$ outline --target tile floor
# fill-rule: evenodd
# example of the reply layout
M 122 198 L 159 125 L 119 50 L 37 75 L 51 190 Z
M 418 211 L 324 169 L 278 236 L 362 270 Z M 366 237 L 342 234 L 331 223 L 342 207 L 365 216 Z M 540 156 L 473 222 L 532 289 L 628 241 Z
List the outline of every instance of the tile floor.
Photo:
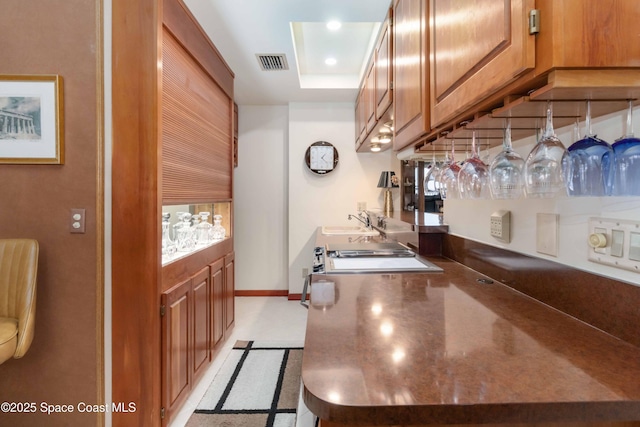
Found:
M 307 309 L 300 305 L 299 301 L 290 301 L 285 297 L 235 297 L 235 325 L 232 333 L 206 373 L 196 386 L 178 414 L 170 424 L 170 427 L 183 427 L 191 415 L 237 340 L 257 340 L 290 341 L 298 344 L 304 342 L 306 326 Z M 304 405 L 301 398 L 296 427 L 314 427 L 314 416 Z

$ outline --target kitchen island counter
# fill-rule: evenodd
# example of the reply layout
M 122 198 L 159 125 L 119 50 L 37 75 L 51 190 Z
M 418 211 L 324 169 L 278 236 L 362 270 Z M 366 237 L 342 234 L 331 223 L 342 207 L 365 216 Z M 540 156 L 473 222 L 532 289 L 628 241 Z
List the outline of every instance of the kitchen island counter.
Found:
M 529 423 L 553 426 L 590 425 L 638 425 L 634 423 L 616 424 L 596 424 L 640 419 L 640 348 L 615 338 L 507 287 L 455 262 L 433 257 L 432 262 L 444 269 L 444 273 L 369 274 L 349 275 L 313 275 L 302 372 L 305 404 L 321 419 L 324 426 L 499 424 L 512 426 Z M 314 283 L 324 281 L 321 297 L 314 298 Z

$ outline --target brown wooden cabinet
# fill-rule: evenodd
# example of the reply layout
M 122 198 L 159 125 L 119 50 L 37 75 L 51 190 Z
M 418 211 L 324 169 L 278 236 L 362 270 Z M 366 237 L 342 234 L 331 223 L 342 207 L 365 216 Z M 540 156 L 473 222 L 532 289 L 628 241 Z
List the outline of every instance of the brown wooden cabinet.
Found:
M 163 393 L 162 400 L 164 404 L 165 411 L 170 414 L 183 403 L 191 389 L 192 377 L 192 372 L 189 361 L 192 354 L 192 338 L 190 334 L 192 305 L 191 278 L 178 284 L 161 296 L 161 301 L 164 312 L 162 324 L 162 373 Z
M 235 293 L 235 277 L 234 273 L 235 267 L 235 253 L 230 253 L 225 256 L 224 261 L 224 300 L 225 308 L 224 312 L 225 318 L 225 331 L 229 330 L 234 326 L 235 320 L 234 291 Z
M 393 68 L 393 94 L 394 128 L 393 149 L 397 151 L 414 142 L 430 130 L 430 118 L 428 46 L 427 19 L 428 9 L 427 0 L 394 0 L 394 10 L 393 43 L 394 47 Z
M 208 266 L 199 272 L 191 279 L 192 283 L 193 315 L 192 319 L 193 339 L 193 379 L 194 383 L 198 380 L 205 370 L 210 359 L 210 323 L 209 319 L 210 315 L 210 301 L 211 285 Z
M 372 144 L 379 144 L 381 151 L 389 148 L 391 144 L 380 143 L 379 134 L 383 132 L 390 132 L 387 124 L 391 123 L 393 115 L 390 107 L 393 99 L 393 35 L 392 30 L 393 12 L 390 8 L 382 25 L 375 44 L 374 49 L 367 65 L 355 107 L 356 131 L 356 150 L 361 153 L 370 151 Z
M 210 288 L 209 271 L 208 266 L 188 279 L 177 284 L 161 295 L 162 337 L 163 406 L 165 410 L 165 416 L 168 420 L 182 405 L 192 388 L 194 383 L 203 373 L 210 360 L 209 331 L 209 298 Z
M 164 410 L 164 425 L 169 422 L 182 405 L 191 391 L 222 347 L 234 324 L 234 253 L 230 252 L 223 256 L 220 252 L 229 248 L 228 242 L 223 242 L 219 248 L 212 247 L 205 249 L 202 253 L 192 255 L 192 259 L 179 260 L 166 266 L 163 274 L 165 281 L 178 280 L 174 286 L 169 286 L 161 295 L 162 339 L 162 403 Z M 214 256 L 216 260 L 184 279 L 177 279 L 188 273 L 189 269 Z
M 448 0 L 430 0 L 429 17 L 431 96 L 431 126 L 435 127 L 455 117 L 466 109 L 509 83 L 518 76 L 535 67 L 535 36 L 528 33 L 528 14 L 535 6 L 535 0 L 474 0 L 463 2 L 452 2 Z
M 393 14 L 391 8 L 382 26 L 377 44 L 375 48 L 375 99 L 376 119 L 381 120 L 392 103 L 393 99 L 392 95 L 393 75 L 392 60 L 393 56 L 392 35 L 391 37 Z
M 224 259 L 220 259 L 210 265 L 211 282 L 212 288 L 210 304 L 211 308 L 210 326 L 211 336 L 211 346 L 215 351 L 224 343 L 225 327 L 225 320 L 224 311 L 225 307 L 224 300 Z
M 136 413 L 113 413 L 113 426 L 167 424 L 224 339 L 229 322 L 223 317 L 219 323 L 222 335 L 212 319 L 212 306 L 220 305 L 222 313 L 233 308 L 233 302 L 215 302 L 215 295 L 225 294 L 224 282 L 210 276 L 209 265 L 220 259 L 223 265 L 222 276 L 232 276 L 231 265 L 225 269 L 224 256 L 233 252 L 233 167 L 236 162 L 237 117 L 234 106 L 233 72 L 181 0 L 115 0 L 113 4 L 113 53 L 118 59 L 113 66 L 113 169 L 118 171 L 118 179 L 113 180 L 113 198 L 117 203 L 112 213 L 113 333 L 113 378 L 124 379 L 113 382 L 112 401 L 138 403 Z M 224 214 L 229 222 L 227 239 L 166 265 L 161 265 L 161 217 L 164 205 L 181 205 L 195 203 L 227 203 L 228 209 Z M 131 221 L 131 211 L 146 219 L 142 225 Z M 164 305 L 165 315 L 161 318 L 159 301 Z M 233 290 L 227 286 L 226 297 L 231 299 Z
M 419 151 L 446 151 L 450 145 L 448 139 L 469 140 L 474 129 L 479 139 L 493 146 L 501 144 L 505 117 L 512 117 L 513 140 L 534 135 L 544 117 L 546 101 L 553 101 L 555 128 L 571 125 L 585 116 L 585 100 L 592 100 L 592 118 L 624 110 L 627 99 L 638 99 L 640 95 L 640 43 L 627 43 L 628 36 L 635 33 L 640 16 L 637 0 L 515 0 L 508 2 L 497 0 L 471 0 L 467 2 L 451 2 L 444 0 L 429 0 L 431 131 L 413 143 L 422 142 Z

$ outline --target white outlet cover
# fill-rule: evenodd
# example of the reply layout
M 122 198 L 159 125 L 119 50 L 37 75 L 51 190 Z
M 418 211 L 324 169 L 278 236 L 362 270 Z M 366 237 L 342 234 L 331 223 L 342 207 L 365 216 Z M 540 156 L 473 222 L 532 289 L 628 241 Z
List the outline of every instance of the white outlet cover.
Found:
M 558 233 L 559 215 L 555 214 L 537 213 L 536 236 L 536 252 L 557 257 L 558 255 Z

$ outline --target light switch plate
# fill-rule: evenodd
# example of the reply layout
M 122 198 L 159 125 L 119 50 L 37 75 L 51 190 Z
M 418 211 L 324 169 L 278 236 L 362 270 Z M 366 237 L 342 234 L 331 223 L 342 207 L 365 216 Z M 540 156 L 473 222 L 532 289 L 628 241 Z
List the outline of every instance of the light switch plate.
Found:
M 636 221 L 597 217 L 593 217 L 589 219 L 589 227 L 587 237 L 587 242 L 592 234 L 600 234 L 606 236 L 606 246 L 599 248 L 588 247 L 588 259 L 592 262 L 637 272 L 640 272 L 640 221 Z
M 553 256 L 558 256 L 558 233 L 559 215 L 555 214 L 537 213 L 536 236 L 536 248 L 537 252 Z

